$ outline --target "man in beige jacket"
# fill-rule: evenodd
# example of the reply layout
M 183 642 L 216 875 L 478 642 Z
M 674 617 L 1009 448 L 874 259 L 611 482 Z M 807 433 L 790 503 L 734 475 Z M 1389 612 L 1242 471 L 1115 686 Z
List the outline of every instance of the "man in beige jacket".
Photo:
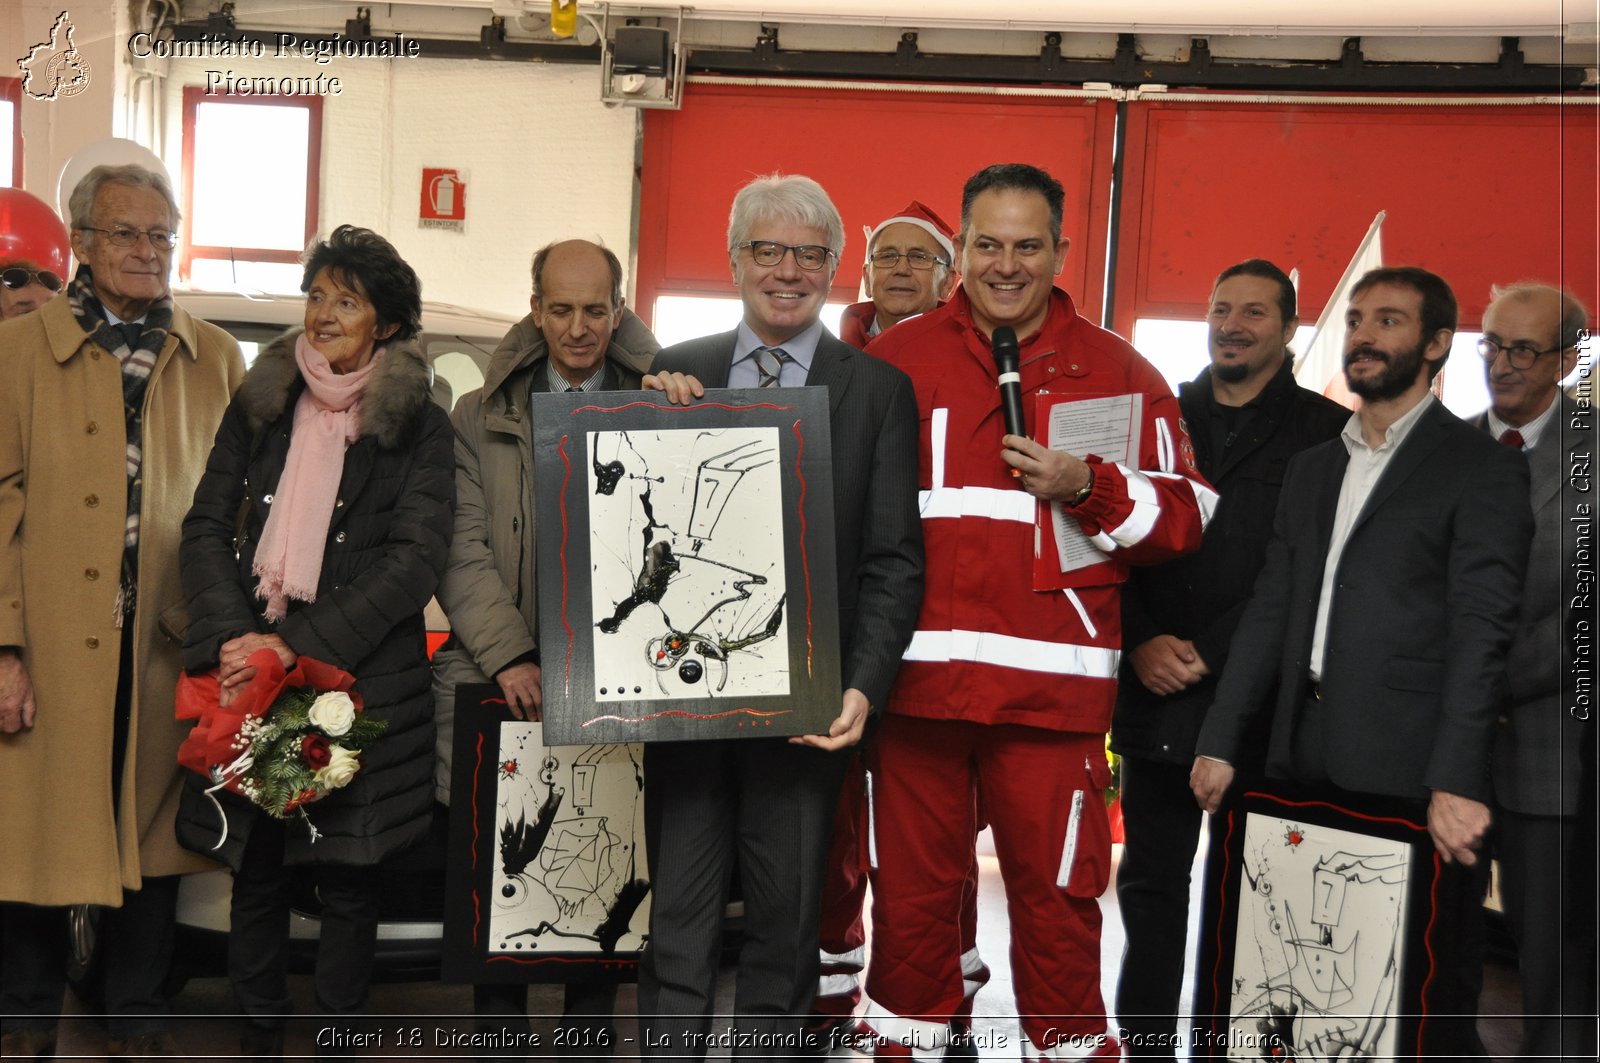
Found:
M 449 803 L 456 685 L 497 682 L 512 716 L 539 720 L 541 697 L 533 539 L 536 527 L 530 394 L 569 391 L 636 391 L 659 345 L 644 324 L 622 305 L 622 265 L 613 252 L 586 240 L 567 240 L 544 246 L 533 258 L 531 313 L 510 331 L 491 357 L 483 388 L 465 395 L 456 406 L 457 509 L 449 564 L 436 596 L 450 619 L 451 640 L 433 656 L 438 745 L 435 777 L 438 800 Z M 563 1019 L 555 1043 L 558 1054 L 612 1055 L 615 981 L 599 980 L 567 984 Z M 480 1030 L 527 1029 L 527 984 L 512 982 L 474 986 L 474 1010 Z M 523 969 L 530 982 L 558 978 L 567 968 L 556 964 L 548 974 L 531 965 Z
M 65 985 L 67 905 L 107 905 L 99 930 L 111 1059 L 173 1054 L 163 984 L 171 956 L 177 875 L 210 866 L 176 846 L 173 824 L 180 786 L 175 752 L 187 729 L 172 714 L 183 613 L 177 556 L 178 535 L 222 414 L 245 369 L 238 346 L 227 333 L 173 306 L 168 280 L 179 212 L 166 178 L 137 166 L 95 168 L 70 198 L 72 248 L 80 266 L 64 297 L 0 326 L 7 382 L 0 390 L 0 808 L 0 1015 L 6 1015 L 0 1057 L 32 1060 L 52 1054 Z

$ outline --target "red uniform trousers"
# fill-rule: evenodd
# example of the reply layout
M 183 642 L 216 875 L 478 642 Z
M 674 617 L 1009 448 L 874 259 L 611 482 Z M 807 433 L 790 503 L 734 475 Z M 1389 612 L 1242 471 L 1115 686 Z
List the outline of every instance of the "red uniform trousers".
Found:
M 885 1041 L 908 1043 L 914 1054 L 925 1055 L 962 1002 L 960 911 L 967 886 L 978 794 L 992 830 L 1006 891 L 1012 939 L 1011 960 L 1026 1056 L 1071 1059 L 1120 1054 L 1108 1027 L 1100 983 L 1100 897 L 1110 877 L 1110 833 L 1102 791 L 1110 783 L 1103 737 L 1020 726 L 915 718 L 888 713 L 875 739 L 874 805 L 878 863 L 873 914 L 874 937 L 867 989 L 875 1008 L 868 1021 Z
M 840 791 L 823 886 L 820 934 L 821 965 L 818 991 L 813 1006 L 814 1020 L 809 1029 L 818 1033 L 846 1026 L 861 999 L 860 976 L 865 966 L 864 901 L 873 869 L 869 782 L 865 757 L 852 758 Z M 956 1014 L 960 1020 L 970 1019 L 975 994 L 991 977 L 976 948 L 978 868 L 974 851 L 960 913 L 964 999 Z

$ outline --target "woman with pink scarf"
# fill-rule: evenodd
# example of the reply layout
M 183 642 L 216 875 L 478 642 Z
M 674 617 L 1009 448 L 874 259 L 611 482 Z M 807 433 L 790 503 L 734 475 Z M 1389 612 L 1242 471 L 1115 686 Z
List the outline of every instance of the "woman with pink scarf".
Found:
M 433 722 L 423 612 L 448 556 L 454 496 L 453 434 L 445 412 L 430 401 L 430 369 L 412 340 L 419 328 L 421 283 L 387 240 L 368 230 L 343 225 L 307 253 L 302 288 L 306 295 L 304 327 L 277 339 L 259 354 L 223 420 L 184 529 L 180 560 L 190 609 L 183 654 L 191 674 L 215 669 L 224 703 L 254 677 L 251 654 L 270 648 L 288 668 L 302 654 L 355 675 L 368 714 L 387 722 L 383 734 L 367 746 L 355 780 L 309 808 L 317 835 L 300 818 L 278 821 L 236 795 L 221 791 L 226 830 L 200 777 L 187 780 L 177 827 L 183 845 L 226 861 L 235 870 L 228 966 L 246 1024 L 241 1047 L 250 1059 L 280 1056 L 283 1018 L 290 1006 L 286 985 L 288 918 L 293 880 L 309 874 L 324 906 L 315 980 L 318 1005 L 329 1014 L 359 1013 L 366 1003 L 377 922 L 377 864 L 427 833 L 432 803 Z

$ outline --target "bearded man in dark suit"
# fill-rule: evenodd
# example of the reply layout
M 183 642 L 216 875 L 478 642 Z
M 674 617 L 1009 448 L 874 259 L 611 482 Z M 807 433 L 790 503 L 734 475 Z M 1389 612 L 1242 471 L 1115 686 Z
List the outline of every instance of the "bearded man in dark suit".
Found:
M 824 736 L 646 744 L 646 826 L 653 886 L 651 937 L 641 966 L 639 1000 L 647 1053 L 703 1056 L 715 988 L 722 913 L 736 854 L 747 921 L 734 1006 L 739 1032 L 759 1035 L 756 1052 L 793 1052 L 817 986 L 819 895 L 846 749 L 860 741 L 870 714 L 884 703 L 916 623 L 922 595 L 923 552 L 917 503 L 917 413 L 911 382 L 902 372 L 835 339 L 819 320 L 843 247 L 843 226 L 838 211 L 818 183 L 801 176 L 769 176 L 751 181 L 735 197 L 728 233 L 730 263 L 745 311 L 737 330 L 666 348 L 659 353 L 645 385 L 662 388 L 673 401 L 688 401 L 708 387 L 826 386 L 830 410 L 843 692 L 841 711 Z
M 1191 785 L 1202 807 L 1214 813 L 1230 784 L 1248 720 L 1267 705 L 1277 683 L 1266 772 L 1307 785 L 1334 800 L 1347 793 L 1384 795 L 1412 802 L 1443 863 L 1429 942 L 1436 966 L 1425 996 L 1424 1044 L 1430 1054 L 1456 1058 L 1484 1054 L 1474 1030 L 1483 951 L 1481 905 L 1488 865 L 1479 853 L 1490 823 L 1489 755 L 1532 532 L 1526 461 L 1447 411 L 1429 387 L 1449 353 L 1457 318 L 1456 300 L 1443 279 L 1413 266 L 1373 270 L 1357 281 L 1346 311 L 1345 375 L 1350 390 L 1363 401 L 1340 437 L 1300 453 L 1289 465 L 1276 514 L 1274 535 L 1196 746 Z

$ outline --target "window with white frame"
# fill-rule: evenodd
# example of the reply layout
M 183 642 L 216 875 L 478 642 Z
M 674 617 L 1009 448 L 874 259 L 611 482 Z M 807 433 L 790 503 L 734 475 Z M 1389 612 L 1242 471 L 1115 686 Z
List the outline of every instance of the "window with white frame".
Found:
M 184 213 L 179 276 L 195 288 L 298 292 L 301 276 L 299 257 L 317 231 L 322 101 L 319 97 L 206 95 L 198 86 L 184 89 Z M 271 145 L 272 167 L 257 165 L 266 144 Z

